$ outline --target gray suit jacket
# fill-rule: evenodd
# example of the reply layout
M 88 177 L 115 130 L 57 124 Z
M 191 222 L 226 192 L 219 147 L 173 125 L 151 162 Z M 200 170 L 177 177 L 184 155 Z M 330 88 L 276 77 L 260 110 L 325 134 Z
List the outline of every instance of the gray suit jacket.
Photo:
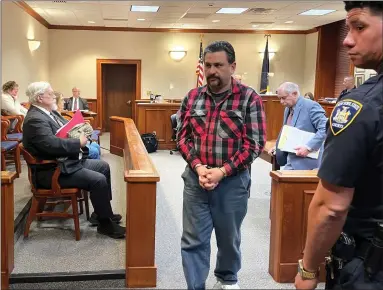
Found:
M 89 110 L 89 106 L 88 105 L 87 100 L 80 97 L 79 98 L 79 108 L 77 109 L 84 110 Z M 69 99 L 64 107 L 66 110 L 70 111 L 72 110 L 72 106 L 74 99 L 73 97 L 69 98 Z
M 284 166 L 289 161 L 294 170 L 311 170 L 319 167 L 321 158 L 323 151 L 323 144 L 326 137 L 326 128 L 327 118 L 324 110 L 317 102 L 301 97 L 299 97 L 295 107 L 291 125 L 292 126 L 304 131 L 315 133 L 315 136 L 306 144 L 301 144 L 307 146 L 314 150 L 321 150 L 318 160 L 307 157 L 305 158 L 296 156 L 294 153 L 283 152 L 277 149 L 276 156 L 279 165 Z M 283 125 L 285 125 L 287 121 L 289 112 L 289 108 L 285 108 Z M 279 137 L 278 135 L 277 144 L 277 148 L 278 148 Z

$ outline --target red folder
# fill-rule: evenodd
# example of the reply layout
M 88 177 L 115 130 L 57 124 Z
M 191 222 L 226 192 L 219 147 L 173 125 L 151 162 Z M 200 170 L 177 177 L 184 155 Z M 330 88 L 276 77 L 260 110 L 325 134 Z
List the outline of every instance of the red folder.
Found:
M 63 138 L 67 138 L 68 132 L 74 127 L 79 124 L 84 123 L 85 123 L 85 121 L 80 110 L 77 110 L 75 114 L 73 115 L 72 119 L 58 130 L 55 135 L 58 137 Z

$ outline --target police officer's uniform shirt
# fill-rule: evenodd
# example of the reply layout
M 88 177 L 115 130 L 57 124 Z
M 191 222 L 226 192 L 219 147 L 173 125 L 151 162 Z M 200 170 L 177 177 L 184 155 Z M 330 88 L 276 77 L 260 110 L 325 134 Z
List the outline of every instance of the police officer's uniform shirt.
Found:
M 369 79 L 362 85 L 356 89 L 354 89 L 338 102 L 334 109 L 328 122 L 328 132 L 322 162 L 318 174 L 319 178 L 331 184 L 344 187 L 355 188 L 354 196 L 344 230 L 348 233 L 364 237 L 371 238 L 377 220 L 383 220 L 383 75 L 381 71 L 377 76 Z

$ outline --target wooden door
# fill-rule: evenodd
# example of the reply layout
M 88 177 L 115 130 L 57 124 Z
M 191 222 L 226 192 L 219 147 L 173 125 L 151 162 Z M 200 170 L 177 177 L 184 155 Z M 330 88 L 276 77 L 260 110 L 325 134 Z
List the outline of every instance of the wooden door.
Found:
M 136 65 L 132 64 L 103 64 L 102 67 L 103 97 L 103 127 L 105 131 L 109 131 L 109 117 L 114 116 L 132 118 L 132 107 L 134 104 L 136 93 Z

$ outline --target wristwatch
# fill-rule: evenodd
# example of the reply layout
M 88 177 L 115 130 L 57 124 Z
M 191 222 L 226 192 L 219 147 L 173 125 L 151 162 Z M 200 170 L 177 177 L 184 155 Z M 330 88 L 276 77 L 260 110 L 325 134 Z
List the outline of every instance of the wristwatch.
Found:
M 298 262 L 298 272 L 304 281 L 305 280 L 309 280 L 316 279 L 319 275 L 319 269 L 315 272 L 311 272 L 304 269 L 303 265 L 303 261 L 301 258 Z

